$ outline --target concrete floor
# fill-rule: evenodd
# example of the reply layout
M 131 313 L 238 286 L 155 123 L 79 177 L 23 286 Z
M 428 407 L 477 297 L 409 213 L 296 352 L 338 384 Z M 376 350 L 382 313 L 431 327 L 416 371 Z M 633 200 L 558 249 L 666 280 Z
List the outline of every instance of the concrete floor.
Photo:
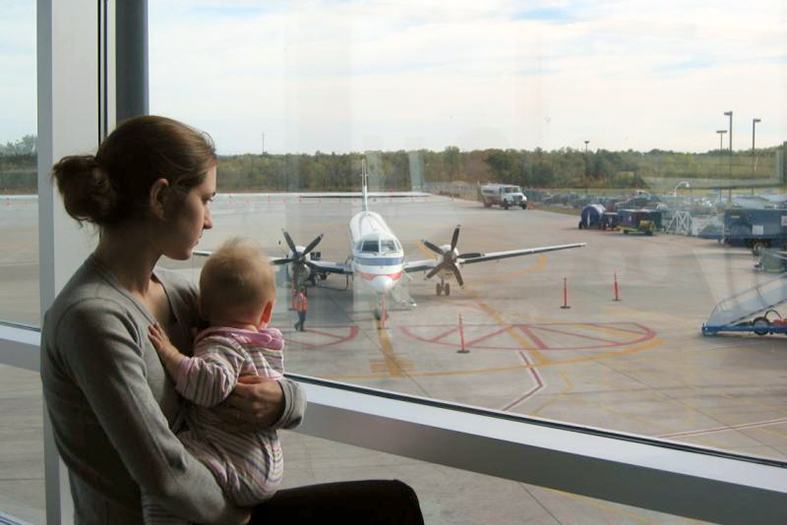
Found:
M 390 317 L 383 329 L 373 317 L 374 302 L 357 282 L 344 292 L 344 278 L 331 277 L 310 291 L 310 311 L 305 334 L 292 330 L 296 315 L 287 309 L 287 289 L 282 287 L 273 322 L 286 333 L 286 370 L 368 386 L 579 424 L 687 442 L 702 446 L 784 460 L 787 449 L 787 351 L 783 337 L 745 335 L 702 337 L 699 329 L 718 300 L 774 276 L 753 272 L 754 258 L 744 250 L 725 248 L 707 240 L 663 235 L 643 237 L 577 229 L 575 217 L 538 211 L 484 209 L 477 203 L 431 197 L 430 202 L 382 199 L 372 203 L 403 243 L 409 260 L 429 257 L 419 240 L 448 243 L 455 225 L 462 224 L 459 251 L 489 251 L 586 241 L 586 248 L 463 267 L 464 290 L 452 283 L 451 297 L 435 297 L 434 282 L 415 275 L 405 288 L 419 306 L 390 302 Z M 285 432 L 282 437 L 287 461 L 285 484 L 291 486 L 345 479 L 396 477 L 412 485 L 420 496 L 428 523 L 574 523 L 683 522 L 676 518 L 414 461 Z M 358 202 L 316 199 L 267 202 L 265 197 L 225 196 L 215 206 L 215 229 L 206 233 L 200 247 L 215 248 L 228 236 L 243 235 L 258 239 L 266 253 L 281 255 L 282 227 L 301 245 L 325 232 L 318 250 L 326 260 L 344 261 L 349 252 L 346 236 L 346 220 L 360 208 Z M 38 524 L 44 521 L 40 383 L 36 374 L 0 366 L 0 511 Z M 35 312 L 29 283 L 18 276 L 36 273 L 33 260 L 20 256 L 12 262 L 16 279 L 5 278 L 0 266 L 0 281 L 16 312 Z M 167 264 L 195 278 L 199 265 Z M 14 227 L 0 228 L 0 236 L 29 224 L 21 219 Z M 613 301 L 616 278 L 620 301 Z

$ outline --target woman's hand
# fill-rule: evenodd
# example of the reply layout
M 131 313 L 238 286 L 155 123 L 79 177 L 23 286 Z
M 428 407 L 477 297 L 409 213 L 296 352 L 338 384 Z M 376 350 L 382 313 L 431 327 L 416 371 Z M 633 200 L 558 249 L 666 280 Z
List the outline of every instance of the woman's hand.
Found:
M 238 430 L 253 431 L 269 428 L 280 418 L 284 408 L 284 394 L 278 381 L 260 376 L 247 375 L 239 377 L 235 390 L 227 399 L 226 403 L 233 410 L 223 411 L 222 418 L 225 423 Z

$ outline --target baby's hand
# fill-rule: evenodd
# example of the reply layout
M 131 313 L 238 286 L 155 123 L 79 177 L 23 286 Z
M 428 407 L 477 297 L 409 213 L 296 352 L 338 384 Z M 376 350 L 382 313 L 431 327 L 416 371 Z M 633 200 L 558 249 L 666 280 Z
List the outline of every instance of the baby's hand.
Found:
M 171 343 L 166 333 L 162 330 L 158 324 L 151 324 L 149 327 L 149 331 L 148 336 L 151 342 L 158 353 L 163 359 L 171 358 L 180 355 L 180 353 L 176 347 Z

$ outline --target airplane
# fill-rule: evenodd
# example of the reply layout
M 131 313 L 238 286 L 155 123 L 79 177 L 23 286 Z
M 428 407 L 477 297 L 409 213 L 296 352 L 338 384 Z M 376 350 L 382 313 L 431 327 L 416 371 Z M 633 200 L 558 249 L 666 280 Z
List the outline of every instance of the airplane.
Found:
M 370 210 L 368 204 L 368 178 L 365 161 L 362 161 L 362 210 L 351 218 L 348 225 L 349 240 L 352 253 L 345 264 L 321 260 L 319 256 L 313 257 L 312 251 L 323 238 L 322 233 L 305 247 L 296 245 L 288 233 L 283 231 L 284 236 L 290 250 L 286 257 L 272 258 L 270 263 L 278 265 L 288 264 L 287 273 L 296 288 L 308 279 L 313 283 L 315 278 L 325 279 L 330 274 L 340 274 L 359 278 L 379 297 L 379 305 L 375 312 L 377 319 L 386 318 L 386 297 L 401 281 L 404 275 L 422 271 L 426 272 L 424 280 L 438 275 L 440 282 L 435 286 L 436 295 L 450 295 L 451 289 L 447 279 L 454 277 L 461 288 L 465 285 L 459 268 L 464 265 L 547 252 L 584 247 L 585 243 L 568 244 L 485 253 L 475 252 L 459 253 L 457 246 L 461 225 L 456 226 L 450 244 L 438 246 L 427 240 L 422 240 L 423 245 L 436 254 L 435 258 L 410 262 L 406 261 L 401 243 L 386 223 L 381 215 Z M 194 251 L 199 255 L 209 255 L 204 251 Z

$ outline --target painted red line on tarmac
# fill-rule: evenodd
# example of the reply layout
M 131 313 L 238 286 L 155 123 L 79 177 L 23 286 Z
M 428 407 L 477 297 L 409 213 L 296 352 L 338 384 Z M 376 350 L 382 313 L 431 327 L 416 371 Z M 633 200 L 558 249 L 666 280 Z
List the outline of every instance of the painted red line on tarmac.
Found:
M 536 385 L 512 402 L 501 409 L 504 411 L 509 411 L 526 400 L 545 387 L 545 383 L 543 382 L 538 369 L 534 367 L 530 367 L 529 370 L 536 383 Z M 520 351 L 519 354 L 523 362 L 527 365 L 533 365 L 532 361 L 527 356 L 524 352 Z
M 533 341 L 540 350 L 544 350 L 549 347 L 538 337 L 534 334 L 530 327 L 524 326 L 519 326 L 519 329 Z
M 484 336 L 477 338 L 466 343 L 466 346 L 470 347 L 481 341 L 488 339 L 507 331 L 511 327 L 503 327 Z M 494 326 L 496 325 L 491 325 Z
M 349 327 L 349 332 L 347 336 L 336 335 L 332 333 L 314 329 L 309 327 L 306 332 L 336 339 L 335 341 L 326 343 L 310 343 L 294 339 L 290 337 L 284 337 L 285 341 L 310 348 L 320 348 L 332 346 L 346 342 L 357 337 L 360 329 L 356 326 Z M 347 327 L 338 327 L 342 329 Z
M 636 326 L 641 330 L 634 330 L 617 327 L 617 323 L 610 323 L 606 324 L 602 323 L 580 323 L 576 326 L 583 326 L 602 327 L 620 331 L 623 332 L 636 334 L 643 335 L 650 335 L 652 336 L 656 334 L 650 329 L 636 322 L 626 323 L 627 324 Z
M 504 326 L 483 323 L 479 324 L 465 325 L 465 332 L 473 333 L 473 329 L 477 331 L 490 328 L 495 328 L 488 333 L 467 341 L 465 346 L 481 350 L 502 351 L 517 351 L 522 349 L 521 345 L 510 346 L 501 344 L 493 345 L 483 345 L 482 343 L 514 328 L 520 330 L 523 334 L 531 339 L 536 349 L 547 351 L 596 351 L 639 344 L 652 339 L 656 336 L 655 332 L 637 323 L 627 323 L 637 329 L 625 329 L 603 323 L 554 323 L 541 325 L 529 324 L 512 324 Z M 398 327 L 404 334 L 418 341 L 447 346 L 457 346 L 455 342 L 445 339 L 448 335 L 457 330 L 456 325 L 440 324 L 433 325 L 411 325 L 407 327 Z M 565 336 L 587 341 L 588 345 L 570 346 L 550 346 L 537 335 L 539 330 L 544 330 Z M 596 337 L 586 333 L 589 327 L 601 329 L 610 329 L 624 333 L 639 336 L 628 340 L 613 340 Z M 424 329 L 450 327 L 448 331 L 439 333 L 434 336 L 422 335 L 416 332 Z M 576 333 L 569 330 L 561 330 L 554 327 L 572 327 L 577 328 Z
M 707 429 L 666 434 L 658 436 L 660 438 L 665 438 L 684 437 L 705 435 L 715 433 L 734 430 L 750 429 L 787 423 L 787 418 L 776 419 L 763 421 L 736 425 L 732 425 L 724 427 L 718 427 Z
M 454 327 L 432 339 L 428 339 L 427 341 L 432 342 L 437 342 L 449 335 L 457 331 L 458 331 L 458 327 Z
M 564 330 L 560 330 L 551 328 L 541 327 L 534 327 L 538 330 L 552 332 L 567 335 L 574 337 L 580 337 L 578 338 L 593 340 L 607 343 L 613 346 L 619 345 L 621 341 L 611 340 L 605 339 L 582 334 L 572 333 Z

